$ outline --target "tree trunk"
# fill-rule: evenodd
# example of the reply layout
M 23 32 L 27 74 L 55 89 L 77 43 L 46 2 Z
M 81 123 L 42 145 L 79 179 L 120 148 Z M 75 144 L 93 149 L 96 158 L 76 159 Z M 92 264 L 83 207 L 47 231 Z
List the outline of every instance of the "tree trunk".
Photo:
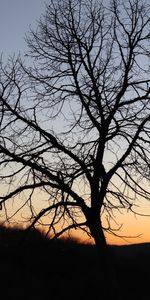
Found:
M 100 293 L 104 295 L 102 299 L 107 300 L 111 299 L 112 300 L 120 300 L 122 299 L 121 294 L 121 292 L 119 292 L 119 287 L 116 274 L 115 267 L 112 255 L 106 241 L 103 231 L 101 222 L 99 218 L 94 214 L 90 216 L 88 222 L 92 237 L 94 238 L 97 250 L 98 256 L 98 260 L 100 279 L 100 285 L 98 288 Z

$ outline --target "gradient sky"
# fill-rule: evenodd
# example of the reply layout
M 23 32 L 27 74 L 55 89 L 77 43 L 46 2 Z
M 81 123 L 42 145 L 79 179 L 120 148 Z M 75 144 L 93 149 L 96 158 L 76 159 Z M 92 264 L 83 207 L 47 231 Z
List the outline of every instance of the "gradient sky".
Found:
M 40 17 L 41 13 L 45 11 L 45 3 L 48 3 L 48 0 L 0 0 L 0 53 L 4 52 L 3 53 L 3 58 L 6 59 L 9 55 L 18 54 L 19 52 L 23 54 L 26 49 L 26 44 L 24 40 L 24 37 L 28 30 L 30 25 L 35 28 L 36 24 L 36 20 Z M 150 217 L 135 217 L 129 213 L 119 214 L 121 215 L 114 216 L 119 224 L 123 222 L 122 234 L 127 235 L 136 236 L 139 234 L 143 234 L 139 237 L 134 239 L 130 239 L 122 240 L 108 236 L 108 242 L 113 243 L 123 244 L 134 242 L 141 242 L 150 241 Z M 150 214 L 150 204 L 147 202 L 141 203 L 142 207 L 144 204 L 143 213 Z
M 35 28 L 36 21 L 40 16 L 42 12 L 44 12 L 45 7 L 45 3 L 48 3 L 48 0 L 0 0 L 0 53 L 4 52 L 3 53 L 5 59 L 7 56 L 16 53 L 25 51 L 26 45 L 24 38 L 25 34 L 28 30 L 30 25 Z

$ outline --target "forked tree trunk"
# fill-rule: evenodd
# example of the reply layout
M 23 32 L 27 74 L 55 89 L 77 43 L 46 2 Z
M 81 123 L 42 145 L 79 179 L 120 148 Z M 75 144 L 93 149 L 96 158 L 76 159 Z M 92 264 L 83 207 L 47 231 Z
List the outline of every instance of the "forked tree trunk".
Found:
M 98 254 L 98 258 L 99 270 L 100 277 L 99 292 L 103 294 L 104 299 L 103 297 L 102 299 L 107 300 L 111 299 L 112 300 L 121 300 L 122 298 L 121 293 L 120 293 L 114 264 L 113 260 L 112 255 L 106 241 L 103 231 L 101 222 L 98 216 L 98 218 L 97 219 L 95 213 L 92 218 L 90 216 L 89 222 L 88 222 L 91 233 L 95 241 L 96 246 Z

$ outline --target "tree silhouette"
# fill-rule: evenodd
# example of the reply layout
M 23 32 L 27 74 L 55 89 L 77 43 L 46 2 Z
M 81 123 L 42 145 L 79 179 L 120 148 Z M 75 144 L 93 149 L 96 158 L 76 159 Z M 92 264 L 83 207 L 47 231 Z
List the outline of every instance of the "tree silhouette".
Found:
M 27 66 L 19 59 L 10 59 L 5 67 L 1 62 L 0 87 L 1 126 L 0 137 L 0 170 L 1 182 L 10 188 L 4 190 L 0 197 L 2 207 L 9 218 L 7 203 L 9 199 L 18 199 L 18 195 L 24 194 L 24 200 L 16 210 L 21 210 L 25 205 L 30 208 L 30 214 L 31 227 L 42 220 L 45 216 L 52 236 L 58 236 L 71 228 L 78 228 L 88 231 L 95 241 L 98 250 L 105 263 L 107 248 L 104 231 L 115 233 L 112 223 L 114 211 L 126 209 L 136 213 L 136 205 L 139 198 L 150 200 L 150 193 L 147 183 L 149 178 L 150 152 L 149 148 L 150 138 L 149 124 L 150 120 L 150 70 L 149 66 L 150 48 L 150 17 L 150 4 L 141 0 L 129 0 L 121 1 L 113 0 L 105 5 L 99 1 L 83 0 L 65 0 L 51 1 L 46 7 L 46 11 L 39 21 L 36 30 L 31 29 L 26 38 L 29 50 L 26 56 Z M 103 225 L 103 215 L 106 219 Z M 43 208 L 37 209 L 38 204 Z M 42 196 L 47 202 L 42 201 Z

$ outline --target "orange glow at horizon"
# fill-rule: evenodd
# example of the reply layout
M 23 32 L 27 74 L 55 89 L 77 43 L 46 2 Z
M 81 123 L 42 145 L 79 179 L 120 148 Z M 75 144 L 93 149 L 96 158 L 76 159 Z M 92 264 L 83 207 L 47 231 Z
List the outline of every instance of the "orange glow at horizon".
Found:
M 114 214 L 114 219 L 118 226 L 122 224 L 120 231 L 115 231 L 115 234 L 118 235 L 122 236 L 122 238 L 107 233 L 105 234 L 106 238 L 108 244 L 116 245 L 120 245 L 150 242 L 150 202 L 146 201 L 141 201 L 139 204 L 138 212 L 148 216 L 139 216 L 127 211 L 125 212 L 121 211 L 120 213 L 116 212 L 115 216 Z M 77 230 L 73 230 L 71 236 L 76 238 L 80 241 L 84 243 L 93 243 L 93 240 L 84 232 L 78 229 Z M 17 220 L 18 219 L 21 226 L 25 225 L 25 221 L 24 219 L 22 224 L 19 216 L 17 216 Z M 12 210 L 12 206 L 10 204 L 9 208 L 10 212 Z M 25 208 L 24 215 L 28 213 Z M 15 202 L 15 206 L 17 207 L 16 204 Z
M 125 219 L 127 220 L 122 220 L 123 226 L 122 225 L 122 229 L 118 234 L 125 237 L 122 237 L 122 238 L 111 235 L 106 235 L 106 237 L 108 244 L 125 245 L 139 243 L 145 243 L 150 242 L 150 217 L 138 216 L 139 217 L 129 216 L 123 216 L 123 219 L 127 218 Z
M 120 231 L 116 232 L 115 233 L 121 236 L 122 236 L 122 238 L 111 234 L 105 233 L 106 240 L 109 245 L 126 245 L 150 242 L 150 216 L 148 217 L 141 216 L 135 217 L 131 214 L 129 212 L 129 216 L 127 212 L 127 214 L 122 214 L 121 220 L 120 220 L 123 225 Z M 64 237 L 69 237 L 77 239 L 79 242 L 87 244 L 94 244 L 94 240 L 86 233 L 80 229 L 74 229 L 70 231 L 70 234 L 64 234 Z M 25 223 L 23 225 L 19 220 L 19 226 L 24 227 Z M 13 222 L 14 225 L 11 226 L 16 226 Z
M 107 243 L 110 245 L 126 245 L 150 242 L 150 216 L 148 217 L 140 216 L 136 217 L 132 214 L 131 213 L 127 213 L 123 215 L 121 220 L 123 225 L 120 231 L 116 232 L 115 233 L 123 237 L 118 237 L 114 235 L 106 233 L 105 235 Z M 94 244 L 94 240 L 84 232 L 82 230 L 78 229 L 76 230 L 72 230 L 71 237 L 76 238 L 81 242 L 90 244 Z
M 115 231 L 116 236 L 112 234 L 106 233 L 105 234 L 106 240 L 108 244 L 113 245 L 127 245 L 132 244 L 145 243 L 150 242 L 150 203 L 147 208 L 148 208 L 149 212 L 149 216 L 140 216 L 135 215 L 132 213 L 125 213 L 120 215 L 122 216 L 117 216 L 116 220 L 117 219 L 118 223 L 122 224 L 122 228 L 117 232 Z M 78 239 L 82 242 L 89 243 L 93 243 L 93 242 L 92 238 L 91 238 L 83 232 L 79 230 L 75 231 L 75 229 L 72 234 L 75 238 L 80 238 Z M 117 234 L 121 236 L 123 237 L 118 237 Z M 148 211 L 147 214 L 148 215 Z

